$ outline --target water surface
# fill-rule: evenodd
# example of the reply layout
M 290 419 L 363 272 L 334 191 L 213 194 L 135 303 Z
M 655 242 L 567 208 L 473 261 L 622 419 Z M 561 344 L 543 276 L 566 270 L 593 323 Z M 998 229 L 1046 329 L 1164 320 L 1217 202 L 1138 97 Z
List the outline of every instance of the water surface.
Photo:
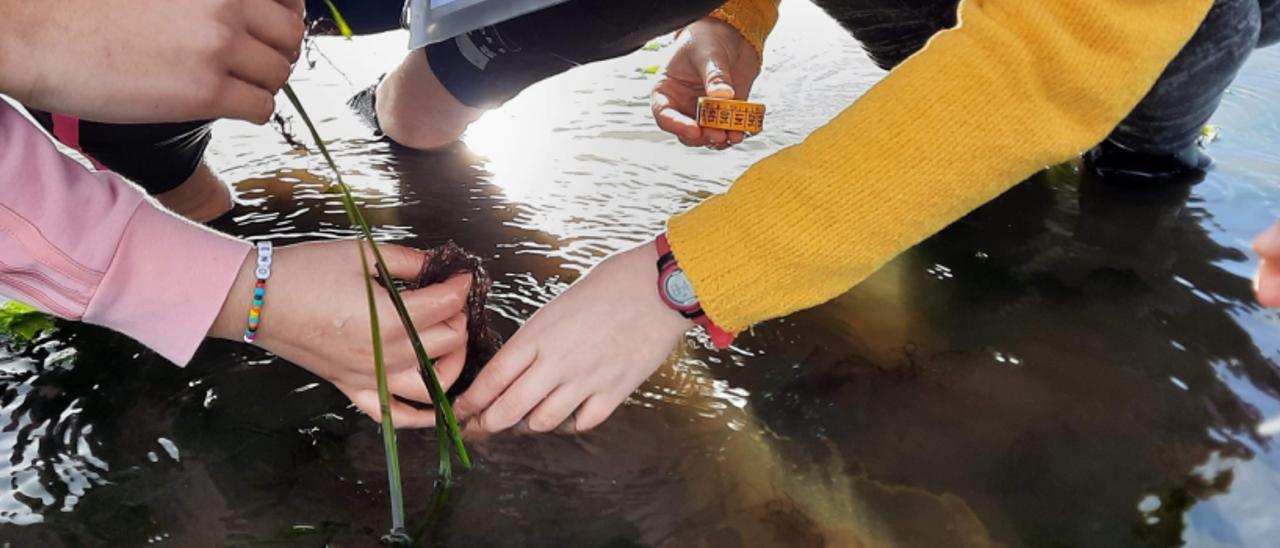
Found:
M 582 436 L 500 436 L 473 446 L 478 463 L 451 495 L 449 519 L 420 537 L 448 545 L 907 545 L 1128 545 L 1265 546 L 1279 539 L 1280 435 L 1280 318 L 1252 303 L 1248 278 L 1256 265 L 1247 241 L 1280 216 L 1276 179 L 1280 166 L 1280 49 L 1255 54 L 1214 120 L 1222 135 L 1210 148 L 1220 163 L 1201 183 L 1127 192 L 1100 185 L 1069 164 L 1038 175 L 909 252 L 860 287 L 827 305 L 761 325 L 727 352 L 711 352 L 703 336 L 689 337 L 667 365 L 600 429 Z M 0 538 L 16 545 L 370 545 L 389 524 L 381 442 L 375 425 L 347 407 L 342 395 L 302 370 L 239 344 L 209 342 L 187 369 L 176 368 L 127 339 L 99 329 L 67 324 L 34 348 L 5 350 L 0 365 Z M 497 283 L 492 307 L 506 333 L 602 258 L 653 236 L 669 216 L 722 189 L 750 163 L 802 138 L 881 77 L 852 41 L 808 4 L 787 3 L 755 95 L 770 106 L 769 131 L 728 152 L 686 149 L 652 126 L 646 97 L 655 77 L 642 71 L 669 55 L 669 48 L 583 68 L 539 85 L 474 125 L 461 144 L 435 155 L 410 152 L 372 139 L 340 101 L 398 61 L 406 36 L 397 33 L 347 42 L 322 38 L 295 80 L 384 238 L 423 247 L 453 239 L 489 258 Z M 322 161 L 291 150 L 272 129 L 220 122 L 210 161 L 235 184 L 242 203 L 221 230 L 284 242 L 353 236 L 336 197 L 321 193 Z M 430 503 L 436 445 L 430 431 L 400 435 L 411 522 L 420 525 Z

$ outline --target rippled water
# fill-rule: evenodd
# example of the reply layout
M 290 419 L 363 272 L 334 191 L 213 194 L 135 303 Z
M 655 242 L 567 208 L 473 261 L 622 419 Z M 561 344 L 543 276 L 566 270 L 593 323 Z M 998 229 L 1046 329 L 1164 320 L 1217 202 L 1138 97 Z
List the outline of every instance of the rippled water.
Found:
M 857 289 L 830 304 L 758 327 L 729 352 L 709 352 L 696 336 L 601 429 L 580 437 L 504 435 L 473 446 L 479 462 L 452 494 L 449 519 L 420 536 L 454 545 L 728 545 L 896 543 L 903 545 L 1269 545 L 1280 536 L 1280 452 L 1273 447 L 1280 432 L 1280 317 L 1251 303 L 1249 238 L 1280 216 L 1275 185 L 1280 171 L 1280 49 L 1257 53 L 1214 119 L 1223 137 L 1211 146 L 1220 165 L 1199 185 L 1127 193 L 1101 186 L 1068 164 L 1039 175 L 906 254 Z M 66 323 L 38 345 L 0 355 L 0 538 L 18 545 L 372 544 L 388 525 L 382 449 L 375 425 L 346 408 L 342 396 L 299 369 L 232 343 L 209 343 L 189 368 L 175 368 L 120 335 Z M 769 131 L 730 152 L 684 149 L 652 126 L 646 103 L 653 77 L 639 69 L 662 62 L 668 51 L 648 52 L 575 71 L 538 86 L 475 125 L 460 146 L 438 154 L 418 154 L 373 141 L 340 101 L 397 61 L 404 35 L 318 42 L 314 69 L 299 71 L 298 86 L 385 237 L 424 246 L 452 238 L 490 258 L 498 287 L 493 306 L 507 332 L 602 257 L 652 236 L 668 216 L 721 189 L 750 163 L 803 137 L 880 77 L 854 44 L 807 4 L 788 3 L 756 93 L 771 109 Z M 291 151 L 271 129 L 220 123 L 210 161 L 235 184 L 243 203 L 222 230 L 284 241 L 351 236 L 338 200 L 319 192 L 320 160 Z M 421 524 L 430 502 L 435 453 L 431 431 L 401 435 L 411 523 Z

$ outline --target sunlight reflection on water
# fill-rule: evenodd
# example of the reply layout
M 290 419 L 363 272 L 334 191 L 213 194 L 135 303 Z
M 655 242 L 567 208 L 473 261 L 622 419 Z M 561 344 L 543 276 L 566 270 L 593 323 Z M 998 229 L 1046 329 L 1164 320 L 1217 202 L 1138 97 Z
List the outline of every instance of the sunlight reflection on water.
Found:
M 1280 534 L 1280 458 L 1272 446 L 1280 433 L 1280 318 L 1251 304 L 1249 238 L 1280 215 L 1276 182 L 1280 161 L 1279 50 L 1259 52 L 1214 118 L 1222 136 L 1211 147 L 1220 165 L 1198 186 L 1134 196 L 1099 187 L 1069 164 L 1042 174 L 895 261 L 858 289 L 822 307 L 762 325 L 728 352 L 711 352 L 704 334 L 687 338 L 669 364 L 599 431 L 585 436 L 501 437 L 476 446 L 481 466 L 466 475 L 442 542 L 460 544 L 750 543 L 783 532 L 801 539 L 821 528 L 787 505 L 749 506 L 754 492 L 813 495 L 839 519 L 838 509 L 857 508 L 865 535 L 898 535 L 904 545 L 941 545 L 973 527 L 1007 544 L 1262 544 Z M 386 520 L 378 433 L 330 387 L 252 350 L 215 343 L 184 371 L 171 367 L 120 337 L 67 325 L 38 351 L 0 359 L 0 480 L 0 536 L 43 544 L 135 544 L 161 538 L 186 546 L 284 540 L 368 544 Z M 427 246 L 451 237 L 488 258 L 495 277 L 492 306 L 507 332 L 602 258 L 654 235 L 668 217 L 723 189 L 751 163 L 804 137 L 881 77 L 851 41 L 807 3 L 784 3 L 783 22 L 769 44 L 766 71 L 754 92 L 771 110 L 769 131 L 726 153 L 686 149 L 656 129 L 646 102 L 653 77 L 636 71 L 669 55 L 667 48 L 581 68 L 535 87 L 472 126 L 461 145 L 436 154 L 412 154 L 374 140 L 342 101 L 399 60 L 403 34 L 315 42 L 345 75 L 320 58 L 295 79 L 382 239 Z M 284 242 L 353 236 L 337 198 L 322 191 L 326 170 L 318 157 L 290 150 L 272 129 L 220 121 L 209 161 L 235 185 L 241 204 L 225 231 Z M 423 510 L 433 471 L 430 433 L 401 435 L 411 510 Z

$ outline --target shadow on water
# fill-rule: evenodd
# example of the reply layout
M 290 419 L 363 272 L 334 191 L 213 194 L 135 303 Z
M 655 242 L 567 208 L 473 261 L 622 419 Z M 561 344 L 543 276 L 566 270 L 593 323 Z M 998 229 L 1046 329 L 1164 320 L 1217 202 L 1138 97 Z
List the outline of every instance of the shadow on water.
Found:
M 1100 538 L 1167 545 L 1181 539 L 1189 506 L 1232 488 L 1232 461 L 1254 459 L 1271 445 L 1254 431 L 1261 415 L 1223 379 L 1238 378 L 1273 398 L 1280 397 L 1278 370 L 1238 324 L 1236 315 L 1253 312 L 1248 281 L 1215 265 L 1247 260 L 1239 250 L 1220 246 L 1200 227 L 1212 218 L 1190 202 L 1191 185 L 1139 191 L 1108 188 L 1063 165 L 1028 181 L 899 259 L 863 286 L 830 304 L 757 329 L 728 363 L 695 344 L 601 431 L 578 437 L 501 437 L 476 446 L 482 464 L 464 479 L 435 538 L 462 543 L 683 541 L 748 544 L 726 499 L 743 468 L 723 461 L 744 456 L 735 436 L 762 437 L 780 446 L 780 460 L 756 465 L 823 468 L 874 483 L 851 489 L 881 534 L 915 546 L 951 539 L 935 529 L 950 511 L 925 512 L 934 501 L 899 495 L 883 486 L 956 496 L 994 539 L 1032 544 L 1090 545 Z M 373 423 L 344 408 L 341 394 L 305 374 L 235 345 L 211 343 L 187 369 L 175 369 L 130 342 L 98 329 L 67 325 L 52 339 L 6 360 L 3 403 L 13 456 L 45 491 L 14 498 L 43 517 L 42 525 L 5 531 L 41 544 L 114 543 L 364 543 L 382 531 L 381 447 Z M 489 207 L 501 200 L 474 187 L 432 188 L 429 203 L 406 188 L 398 199 L 416 212 L 412 220 L 384 216 L 382 224 L 405 227 L 424 246 L 453 236 L 469 248 L 494 252 L 493 271 L 507 273 L 498 312 L 521 318 L 575 274 L 558 268 L 542 254 L 503 251 L 556 247 L 555 238 L 508 227 L 519 211 Z M 432 440 L 426 432 L 402 436 L 411 515 L 426 516 L 430 506 Z M 404 181 L 474 178 L 469 153 L 462 149 L 441 155 L 396 155 L 395 170 Z M 753 515 L 777 542 L 822 540 L 822 523 L 767 505 Z M 339 213 L 335 211 L 291 218 L 294 233 L 317 233 Z M 783 488 L 764 499 L 793 497 Z M 269 188 L 282 201 L 289 188 Z
M 709 352 L 701 337 L 687 338 L 667 365 L 600 429 L 581 436 L 499 436 L 471 445 L 478 464 L 452 491 L 444 518 L 429 524 L 436 453 L 433 432 L 407 432 L 399 436 L 410 524 L 429 530 L 425 545 L 902 545 L 906 546 L 1260 544 L 1280 533 L 1280 454 L 1260 423 L 1280 416 L 1280 320 L 1252 303 L 1246 239 L 1277 217 L 1272 178 L 1280 170 L 1274 77 L 1257 70 L 1243 79 L 1218 116 L 1226 137 L 1214 149 L 1222 163 L 1204 182 L 1140 190 L 1102 186 L 1071 163 L 1039 174 L 904 255 L 853 291 L 826 305 L 759 326 L 729 352 Z M 5 348 L 0 362 L 0 539 L 18 545 L 369 545 L 387 529 L 382 444 L 375 424 L 348 408 L 341 394 L 304 371 L 238 344 L 210 342 L 187 368 L 177 369 L 123 337 L 92 327 L 62 323 L 58 332 L 27 348 Z M 487 259 L 496 280 L 490 306 L 504 335 L 604 255 L 659 231 L 663 218 L 720 186 L 744 164 L 798 138 L 872 80 L 856 73 L 857 90 L 828 73 L 806 78 L 783 62 L 758 89 L 780 113 L 796 112 L 803 124 L 781 115 L 775 136 L 725 156 L 681 149 L 656 135 L 644 113 L 645 82 L 624 61 L 599 69 L 605 94 L 574 94 L 549 132 L 532 115 L 548 90 L 515 101 L 510 132 L 530 124 L 546 141 L 521 140 L 523 151 L 477 137 L 444 152 L 422 155 L 352 137 L 333 145 L 382 237 L 424 247 L 452 239 Z M 272 135 L 224 127 L 215 159 L 227 163 L 242 203 L 218 228 L 244 236 L 270 236 L 279 242 L 352 236 L 337 198 L 321 193 L 320 164 L 293 154 Z M 780 58 L 815 46 L 841 63 L 857 57 L 856 44 L 810 45 L 819 32 L 779 29 Z M 323 124 L 349 123 L 339 106 Z M 1280 67 L 1280 56 L 1268 53 L 1261 67 Z M 606 111 L 609 124 L 576 112 Z
M 1108 539 L 1167 545 L 1183 539 L 1184 514 L 1195 502 L 1227 491 L 1232 486 L 1232 467 L 1212 465 L 1234 459 L 1253 459 L 1272 445 L 1256 432 L 1261 413 L 1225 379 L 1239 379 L 1269 398 L 1280 398 L 1280 370 L 1239 325 L 1237 315 L 1255 311 L 1248 280 L 1214 266 L 1221 261 L 1247 261 L 1239 250 L 1219 246 L 1200 227 L 1208 215 L 1188 203 L 1191 186 L 1139 190 L 1110 188 L 1080 175 L 1076 166 L 1062 166 L 1028 181 L 904 256 L 864 286 L 837 301 L 756 333 L 772 351 L 774 363 L 799 363 L 798 369 L 775 368 L 765 375 L 727 374 L 725 378 L 753 393 L 756 410 L 778 432 L 794 440 L 829 439 L 850 462 L 848 472 L 961 496 L 997 537 L 1038 545 L 1089 545 Z

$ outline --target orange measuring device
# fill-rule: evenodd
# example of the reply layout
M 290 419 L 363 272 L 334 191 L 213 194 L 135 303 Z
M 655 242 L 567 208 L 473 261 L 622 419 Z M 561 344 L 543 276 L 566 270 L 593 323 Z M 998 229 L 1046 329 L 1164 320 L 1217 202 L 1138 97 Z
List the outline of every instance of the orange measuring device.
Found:
M 712 128 L 756 134 L 762 132 L 765 112 L 765 105 L 745 101 L 702 97 L 698 99 L 697 118 L 699 126 L 706 128 Z

